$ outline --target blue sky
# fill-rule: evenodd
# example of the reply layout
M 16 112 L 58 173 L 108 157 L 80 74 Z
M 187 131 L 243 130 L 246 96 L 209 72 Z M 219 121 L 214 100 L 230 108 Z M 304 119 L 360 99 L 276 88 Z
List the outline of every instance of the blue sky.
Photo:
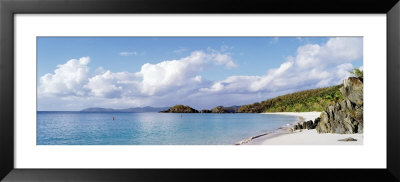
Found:
M 37 37 L 37 66 L 38 110 L 78 110 L 88 107 L 101 107 L 122 108 L 144 106 L 171 106 L 175 104 L 183 104 L 190 105 L 198 109 L 209 108 L 219 105 L 240 105 L 264 100 L 274 96 L 304 89 L 328 86 L 339 83 L 344 77 L 349 76 L 344 70 L 362 66 L 362 38 L 358 37 Z M 300 81 L 298 75 L 309 75 Z

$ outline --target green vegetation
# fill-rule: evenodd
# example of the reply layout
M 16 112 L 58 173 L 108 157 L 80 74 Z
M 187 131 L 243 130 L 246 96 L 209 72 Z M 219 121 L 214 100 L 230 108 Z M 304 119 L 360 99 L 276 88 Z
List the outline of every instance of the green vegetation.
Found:
M 227 113 L 227 111 L 222 107 L 224 106 L 218 106 L 216 107 L 215 107 L 211 110 L 213 114 L 214 113 Z
M 199 113 L 199 111 L 188 106 L 180 105 L 176 105 L 172 107 L 167 110 L 163 111 L 161 111 L 159 112 L 166 113 Z
M 241 106 L 242 107 L 236 106 L 227 107 L 219 106 L 215 107 L 211 110 L 205 109 L 201 110 L 201 113 L 232 113 L 236 112 L 241 113 L 251 113 L 274 112 L 300 112 L 321 111 L 325 110 L 328 106 L 336 102 L 343 100 L 343 96 L 339 89 L 342 85 L 338 85 L 329 87 L 306 90 L 280 96 L 260 102 L 255 103 Z M 159 112 L 168 113 L 199 113 L 199 111 L 188 106 L 180 105 L 176 105 L 166 110 Z M 362 72 L 358 69 L 354 69 L 354 74 L 362 77 Z
M 363 79 L 363 70 L 357 69 L 359 68 L 355 68 L 349 72 L 356 77 L 361 78 L 362 81 Z
M 336 86 L 307 90 L 281 96 L 266 100 L 260 103 L 258 102 L 240 107 L 238 111 L 240 113 L 250 113 L 273 112 L 302 112 L 319 111 L 323 111 L 329 105 L 342 100 L 343 97 L 339 89 L 343 85 L 338 85 Z
M 199 112 L 203 113 L 211 113 L 213 111 L 206 109 L 204 109 Z

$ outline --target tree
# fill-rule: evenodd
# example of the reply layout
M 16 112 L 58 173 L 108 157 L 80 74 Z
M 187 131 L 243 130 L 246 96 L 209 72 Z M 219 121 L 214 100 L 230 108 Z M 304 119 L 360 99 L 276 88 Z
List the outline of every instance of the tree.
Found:
M 216 107 L 211 110 L 213 114 L 214 113 L 227 113 L 227 111 L 222 107 L 224 106 L 218 106 Z
M 355 68 L 349 72 L 356 77 L 363 79 L 363 70 L 357 69 L 359 68 Z

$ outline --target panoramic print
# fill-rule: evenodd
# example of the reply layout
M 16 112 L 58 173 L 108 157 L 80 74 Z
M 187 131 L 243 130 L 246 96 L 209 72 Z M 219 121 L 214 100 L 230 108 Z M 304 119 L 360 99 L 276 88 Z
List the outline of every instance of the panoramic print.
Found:
M 363 37 L 357 37 L 37 37 L 37 145 L 363 145 Z

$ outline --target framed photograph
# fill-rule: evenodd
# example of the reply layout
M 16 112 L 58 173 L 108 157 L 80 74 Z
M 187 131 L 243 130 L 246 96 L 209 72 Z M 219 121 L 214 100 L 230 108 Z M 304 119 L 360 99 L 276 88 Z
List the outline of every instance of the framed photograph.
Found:
M 1 107 L 0 113 L 1 147 L 1 179 L 8 181 L 30 180 L 35 181 L 135 181 L 188 181 L 219 181 L 232 177 L 248 181 L 266 178 L 281 181 L 303 180 L 308 181 L 359 180 L 400 181 L 398 140 L 399 134 L 398 94 L 399 62 L 399 5 L 397 1 L 377 2 L 340 1 L 324 2 L 307 1 L 300 3 L 280 1 L 219 2 L 203 1 L 184 2 L 136 1 L 55 1 L 0 1 L 1 21 Z M 297 178 L 312 173 L 311 178 Z

